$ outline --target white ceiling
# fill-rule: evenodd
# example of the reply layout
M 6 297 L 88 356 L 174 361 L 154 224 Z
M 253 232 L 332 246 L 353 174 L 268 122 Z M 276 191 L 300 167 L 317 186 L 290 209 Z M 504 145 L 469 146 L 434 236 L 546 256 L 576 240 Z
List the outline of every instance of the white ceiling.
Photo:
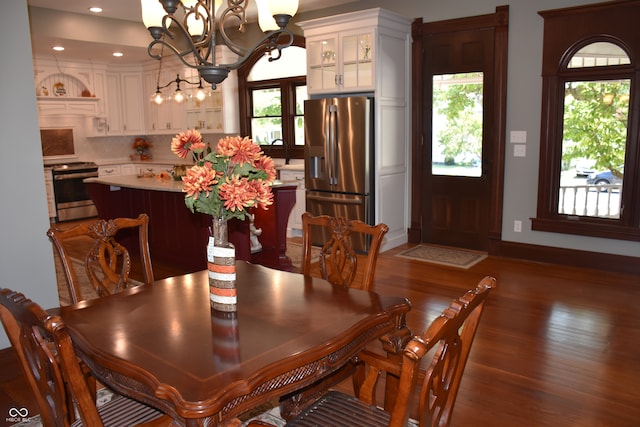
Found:
M 53 55 L 62 59 L 68 58 L 89 59 L 99 61 L 120 62 L 124 64 L 140 62 L 142 56 L 147 58 L 146 49 L 140 42 L 122 43 L 108 41 L 106 36 L 96 41 L 100 36 L 86 31 L 66 37 L 52 36 L 49 25 L 41 23 L 37 25 L 32 25 L 31 31 L 34 54 L 49 56 Z M 109 18 L 127 21 L 129 26 L 133 22 L 138 22 L 143 29 L 139 0 L 28 0 L 28 6 L 37 8 L 50 9 L 60 12 L 68 12 L 96 17 L 97 15 L 87 10 L 92 6 L 99 6 L 104 10 L 99 16 L 105 18 Z M 346 4 L 356 0 L 300 0 L 298 12 L 301 13 Z M 255 1 L 249 0 L 248 17 L 249 22 L 255 22 L 257 18 Z M 53 54 L 51 47 L 57 44 L 63 44 L 66 52 Z M 117 50 L 125 52 L 124 58 L 113 58 L 112 53 Z M 51 11 L 41 10 L 40 17 Z M 147 35 L 148 39 L 144 41 L 145 45 L 152 39 Z

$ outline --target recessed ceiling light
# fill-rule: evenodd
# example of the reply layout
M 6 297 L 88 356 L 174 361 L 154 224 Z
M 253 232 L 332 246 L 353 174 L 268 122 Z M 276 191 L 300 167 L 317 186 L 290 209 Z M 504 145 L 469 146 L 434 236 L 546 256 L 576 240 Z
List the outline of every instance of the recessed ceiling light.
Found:
M 98 7 L 90 7 L 89 10 L 90 11 L 94 13 L 100 13 L 104 10 L 102 8 Z
M 122 57 L 123 55 L 123 53 L 121 52 L 114 52 L 112 55 L 115 57 Z
M 55 51 L 64 51 L 65 48 L 62 46 L 54 46 L 51 48 Z

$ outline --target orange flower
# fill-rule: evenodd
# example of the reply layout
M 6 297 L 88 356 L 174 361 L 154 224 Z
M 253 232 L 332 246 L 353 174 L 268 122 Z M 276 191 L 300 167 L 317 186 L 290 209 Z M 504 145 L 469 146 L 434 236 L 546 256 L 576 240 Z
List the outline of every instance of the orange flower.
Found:
M 257 203 L 256 206 L 257 206 L 267 211 L 269 205 L 273 205 L 273 193 L 270 186 L 265 182 L 261 180 L 254 180 L 249 182 L 256 194 L 255 198 Z
M 195 148 L 204 150 L 205 145 L 202 141 L 202 137 L 200 133 L 196 130 L 191 130 L 191 129 L 177 135 L 177 136 L 172 139 L 171 146 L 171 151 L 178 156 L 183 159 L 187 157 L 190 151 L 195 151 L 194 147 Z
M 225 183 L 220 186 L 219 193 L 221 199 L 224 200 L 224 207 L 232 212 L 243 210 L 246 207 L 250 207 L 254 205 L 257 194 L 249 181 L 245 178 L 240 178 L 234 175 L 231 179 L 227 178 Z
M 269 178 L 268 183 L 272 183 L 276 179 L 277 173 L 274 162 L 272 158 L 267 156 L 259 156 L 255 162 L 255 166 L 257 169 L 264 170 L 268 174 Z
M 197 200 L 201 192 L 205 192 L 205 197 L 208 197 L 214 186 L 217 182 L 216 177 L 216 171 L 212 169 L 212 166 L 210 162 L 206 162 L 203 166 L 194 166 L 188 169 L 185 176 L 182 179 L 184 184 L 182 191 L 186 193 L 188 197 L 192 197 Z
M 217 149 L 218 154 L 229 157 L 233 163 L 241 165 L 248 163 L 253 164 L 255 160 L 257 160 L 262 152 L 259 146 L 253 143 L 251 139 L 247 137 L 242 138 L 238 136 L 234 137 L 226 137 L 221 139 L 218 144 Z

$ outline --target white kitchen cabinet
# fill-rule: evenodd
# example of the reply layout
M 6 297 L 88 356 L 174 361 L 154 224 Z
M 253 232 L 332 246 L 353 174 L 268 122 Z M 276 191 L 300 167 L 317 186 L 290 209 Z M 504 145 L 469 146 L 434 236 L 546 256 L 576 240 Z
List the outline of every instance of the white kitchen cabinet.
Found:
M 112 164 L 110 165 L 102 165 L 98 167 L 98 176 L 100 177 L 117 176 L 121 175 L 121 169 L 119 164 Z
M 187 101 L 186 110 L 186 121 L 188 129 L 195 129 L 203 133 L 209 132 L 224 133 L 224 127 L 223 104 L 221 89 L 219 85 L 215 90 L 210 93 L 204 100 L 201 101 L 191 95 Z
M 280 176 L 280 180 L 288 184 L 293 183 L 297 184 L 296 193 L 296 202 L 290 214 L 287 227 L 287 237 L 302 236 L 302 223 L 301 218 L 306 209 L 304 177 L 304 171 L 294 170 L 288 170 L 280 169 L 279 172 Z
M 152 134 L 171 134 L 181 132 L 185 130 L 185 112 L 184 103 L 179 104 L 166 99 L 160 104 L 151 101 L 151 97 L 155 94 L 158 86 L 158 70 L 143 73 L 144 89 L 143 101 L 145 105 L 145 121 L 147 133 Z M 159 86 L 165 85 L 171 81 L 174 81 L 178 72 L 175 68 L 170 70 L 163 70 L 160 74 Z M 171 84 L 168 88 L 161 89 L 161 93 L 165 96 L 171 95 L 176 89 L 176 84 Z M 184 82 L 181 86 L 181 90 L 187 93 Z
M 374 89 L 374 30 L 370 28 L 338 32 L 334 32 L 316 36 L 310 36 L 306 38 L 307 56 L 307 88 L 309 93 L 331 93 L 343 91 L 368 91 Z
M 410 19 L 383 9 L 373 9 L 299 22 L 298 25 L 303 29 L 306 41 L 307 57 L 307 89 L 309 94 L 334 94 L 344 92 L 361 92 L 378 91 L 383 83 L 383 77 L 404 77 L 396 74 L 396 70 L 402 70 L 410 65 L 410 60 L 403 45 L 405 40 L 409 40 Z M 399 45 L 396 40 L 403 41 Z
M 93 135 L 139 135 L 144 133 L 144 122 L 142 72 L 107 72 L 105 76 L 105 117 L 98 117 L 95 121 Z
M 134 164 L 124 164 L 120 165 L 120 171 L 121 175 L 135 175 L 136 173 L 136 168 Z
M 363 93 L 373 97 L 373 135 L 375 159 L 371 169 L 374 176 L 374 222 L 387 224 L 389 228 L 382 245 L 382 251 L 408 242 L 410 194 L 410 164 L 411 142 L 410 120 L 411 114 L 411 19 L 381 8 L 372 9 L 315 19 L 297 23 L 304 31 L 307 49 L 307 93 L 314 98 L 329 96 Z
M 120 77 L 119 73 L 107 73 L 105 77 L 105 102 L 106 114 L 105 121 L 101 128 L 105 135 L 118 135 L 123 134 L 123 127 L 121 106 L 122 102 L 122 96 L 120 82 Z
M 125 135 L 138 135 L 144 133 L 144 109 L 143 104 L 144 98 L 142 80 L 142 75 L 139 71 L 132 73 L 122 73 L 121 77 L 122 99 L 122 114 L 123 130 Z
M 173 168 L 173 164 L 166 164 L 144 163 L 137 163 L 134 165 L 135 169 L 135 173 L 140 176 L 154 176 L 158 175 L 163 172 L 171 174 Z
M 210 90 L 210 94 L 201 102 L 194 97 L 198 87 L 190 84 L 187 89 L 188 99 L 185 104 L 186 124 L 186 129 L 196 129 L 203 133 L 225 133 L 230 134 L 239 133 L 239 118 L 237 98 L 237 72 L 232 70 L 227 78 L 213 90 L 208 82 L 203 81 L 203 86 Z M 230 52 L 225 51 L 222 47 L 217 46 L 217 54 L 222 62 L 233 62 L 237 59 L 232 57 Z M 186 79 L 194 82 L 198 81 L 198 71 L 191 68 L 184 68 L 183 72 Z

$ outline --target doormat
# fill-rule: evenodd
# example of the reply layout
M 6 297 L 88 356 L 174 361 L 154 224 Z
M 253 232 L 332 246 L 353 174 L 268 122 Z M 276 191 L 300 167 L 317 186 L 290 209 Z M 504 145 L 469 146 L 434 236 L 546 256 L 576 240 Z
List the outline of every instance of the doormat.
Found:
M 397 254 L 396 256 L 404 258 L 416 260 L 465 269 L 467 269 L 487 258 L 487 253 L 483 252 L 432 245 L 422 244 Z

